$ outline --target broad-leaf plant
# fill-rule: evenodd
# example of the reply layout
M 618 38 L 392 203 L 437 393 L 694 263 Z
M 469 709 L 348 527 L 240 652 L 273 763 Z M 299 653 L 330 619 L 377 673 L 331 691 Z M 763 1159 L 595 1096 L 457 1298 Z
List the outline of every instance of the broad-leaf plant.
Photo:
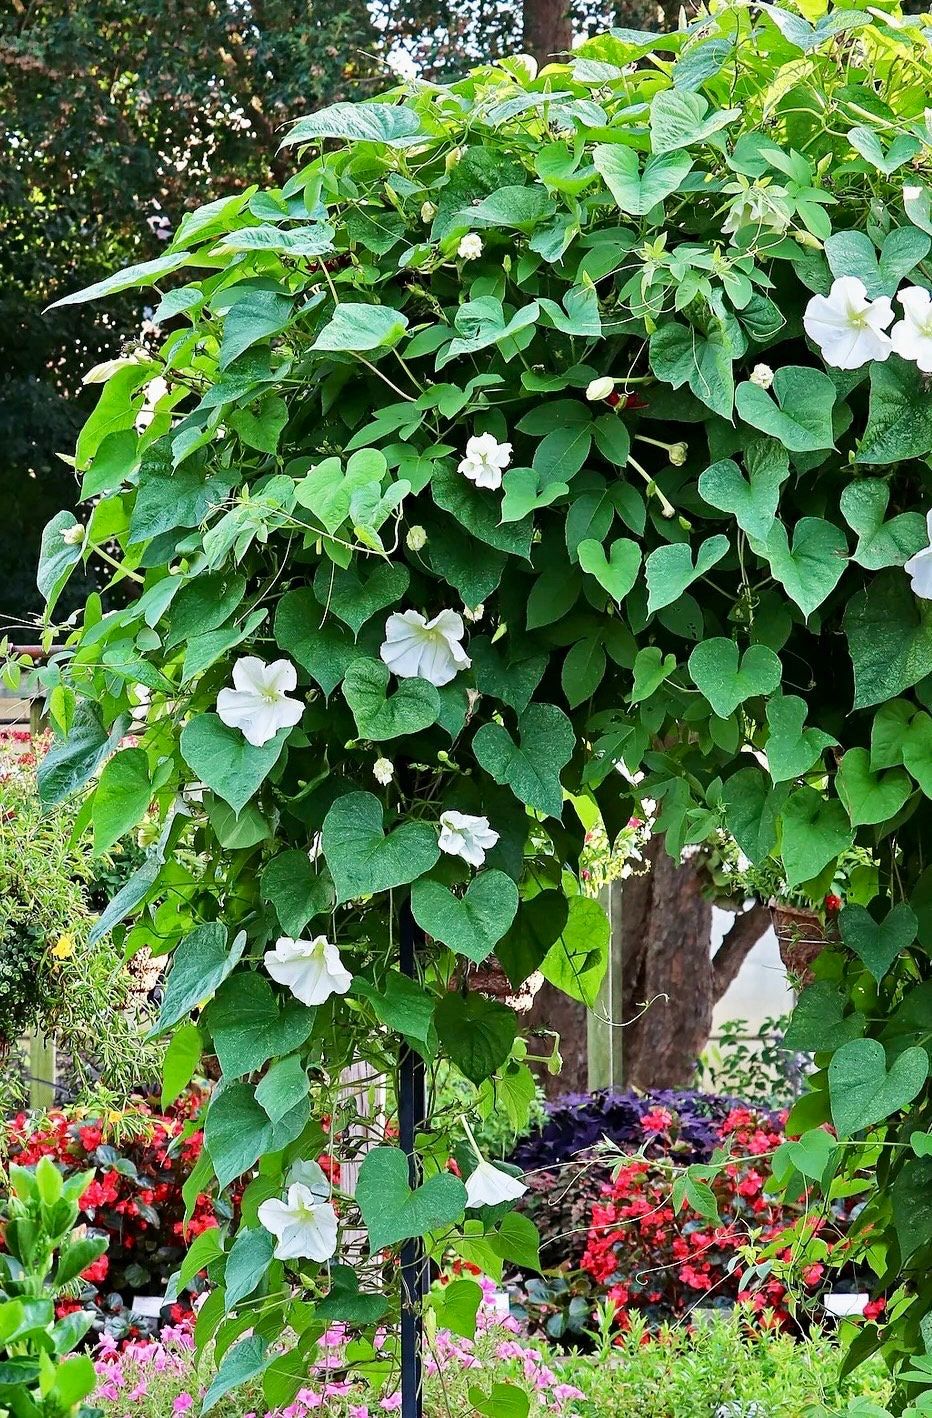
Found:
M 269 1404 L 286 1403 L 328 1322 L 349 1323 L 353 1366 L 375 1384 L 394 1382 L 398 1246 L 422 1236 L 432 1259 L 467 1258 L 495 1278 L 507 1262 L 535 1263 L 534 1228 L 511 1211 L 522 1182 L 477 1154 L 465 1119 L 432 1107 L 417 1139 L 421 1175 L 414 1189 L 397 1139 L 395 1071 L 401 1050 L 452 1063 L 475 1088 L 475 1109 L 522 1116 L 532 1096 L 528 1047 L 509 995 L 537 975 L 592 1006 L 607 961 L 608 922 L 578 883 L 585 832 L 599 818 L 612 838 L 647 796 L 673 855 L 725 826 L 753 864 L 774 858 L 792 890 L 820 902 L 839 856 L 859 845 L 874 865 L 797 1005 L 791 1044 L 816 1054 L 811 1089 L 794 1110 L 772 1183 L 819 1212 L 854 1194 L 863 1201 L 849 1243 L 888 1300 L 882 1322 L 860 1329 L 851 1362 L 880 1346 L 913 1402 L 932 1390 L 932 1089 L 932 850 L 923 837 L 932 785 L 932 561 L 925 517 L 932 501 L 932 217 L 929 29 L 893 5 L 716 4 L 669 35 L 614 29 L 541 70 L 518 56 L 444 87 L 410 81 L 374 101 L 311 113 L 284 135 L 295 171 L 281 190 L 243 190 L 187 214 L 167 252 L 67 299 L 81 301 L 154 285 L 160 354 L 126 352 L 88 375 L 102 390 L 74 453 L 88 515 L 59 514 L 46 531 L 39 577 L 50 615 L 71 570 L 91 558 L 111 574 L 43 675 L 58 739 L 42 770 L 47 803 L 88 787 L 84 815 L 102 845 L 145 822 L 149 855 L 96 926 L 171 957 L 162 1007 L 168 1097 L 211 1055 L 219 1067 L 197 1184 L 245 1187 L 236 1236 L 200 1238 L 188 1266 L 208 1265 L 215 1287 L 197 1323 L 221 1364 L 208 1401 L 262 1371 Z M 466 1333 L 478 1297 L 465 1280 L 435 1305 Z M 785 1242 L 813 1260 L 826 1248 L 808 1222 Z M 402 930 L 418 941 L 415 979 L 399 969 Z

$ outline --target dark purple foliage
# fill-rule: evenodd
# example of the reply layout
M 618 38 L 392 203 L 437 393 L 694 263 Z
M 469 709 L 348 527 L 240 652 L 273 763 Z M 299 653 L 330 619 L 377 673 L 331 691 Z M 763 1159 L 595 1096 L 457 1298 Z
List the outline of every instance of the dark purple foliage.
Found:
M 709 1159 L 718 1139 L 718 1126 L 733 1108 L 745 1106 L 741 1100 L 696 1091 L 667 1089 L 644 1093 L 599 1091 L 589 1094 L 568 1094 L 546 1105 L 548 1119 L 540 1131 L 522 1140 L 510 1158 L 525 1171 L 532 1172 L 565 1162 L 594 1146 L 604 1138 L 635 1152 L 643 1147 L 648 1138 L 641 1126 L 643 1116 L 659 1108 L 666 1109 L 677 1119 L 676 1133 L 678 1161 L 703 1162 Z M 660 1149 L 669 1152 L 669 1142 Z

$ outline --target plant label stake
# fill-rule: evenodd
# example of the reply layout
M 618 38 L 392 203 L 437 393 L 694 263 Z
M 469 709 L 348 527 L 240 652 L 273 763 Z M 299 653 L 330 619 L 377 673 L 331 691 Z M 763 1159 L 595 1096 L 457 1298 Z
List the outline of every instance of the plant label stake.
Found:
M 422 1306 L 429 1287 L 428 1267 L 422 1239 L 416 1238 L 403 1243 L 400 1250 L 401 1324 L 401 1418 L 423 1418 L 423 1374 L 422 1355 L 423 1335 Z M 409 1184 L 413 1190 L 420 1183 L 420 1169 L 415 1150 L 416 1131 L 423 1123 L 426 1110 L 424 1068 L 423 1060 L 404 1042 L 399 1057 L 399 1143 L 408 1160 Z M 416 952 L 420 933 L 407 902 L 402 910 L 400 928 L 400 967 L 402 974 L 414 980 L 416 974 Z

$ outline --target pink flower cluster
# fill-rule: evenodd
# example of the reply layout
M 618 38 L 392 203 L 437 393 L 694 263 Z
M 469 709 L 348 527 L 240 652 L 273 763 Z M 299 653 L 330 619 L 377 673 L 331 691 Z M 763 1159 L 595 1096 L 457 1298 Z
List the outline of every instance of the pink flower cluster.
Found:
M 577 1387 L 562 1382 L 540 1349 L 523 1341 L 520 1324 L 512 1317 L 498 1312 L 495 1284 L 482 1277 L 483 1299 L 478 1312 L 476 1342 L 440 1329 L 424 1365 L 428 1378 L 456 1367 L 466 1370 L 481 1369 L 491 1361 L 504 1367 L 505 1376 L 533 1390 L 539 1407 L 560 1414 L 568 1403 L 585 1396 Z M 195 1346 L 190 1322 L 164 1327 L 159 1340 L 138 1340 L 120 1345 L 106 1334 L 95 1352 L 95 1366 L 99 1380 L 95 1398 L 107 1414 L 110 1406 L 123 1418 L 127 1405 L 146 1398 L 157 1374 L 174 1381 L 180 1390 L 172 1399 L 172 1418 L 181 1418 L 200 1406 L 201 1393 L 194 1376 L 193 1353 Z M 308 1374 L 313 1386 L 302 1387 L 288 1406 L 263 1414 L 262 1418 L 303 1418 L 319 1409 L 325 1413 L 334 1404 L 342 1418 L 375 1418 L 401 1409 L 401 1393 L 354 1403 L 362 1394 L 358 1386 L 335 1374 L 345 1372 L 343 1351 L 347 1337 L 344 1326 L 334 1325 L 322 1338 L 323 1355 Z M 260 1418 L 255 1410 L 242 1418 Z M 385 1335 L 376 1338 L 377 1346 L 384 1342 Z

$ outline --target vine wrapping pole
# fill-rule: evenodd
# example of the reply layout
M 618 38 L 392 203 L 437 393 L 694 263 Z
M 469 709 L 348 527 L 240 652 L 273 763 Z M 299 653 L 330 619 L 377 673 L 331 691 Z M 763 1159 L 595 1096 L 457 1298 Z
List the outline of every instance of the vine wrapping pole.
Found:
M 423 1418 L 423 1371 L 422 1356 L 423 1336 L 422 1305 L 430 1283 L 423 1241 L 417 1238 L 403 1242 L 400 1253 L 401 1315 L 401 1418 Z M 399 1058 L 398 1114 L 399 1124 L 399 1145 L 408 1158 L 409 1185 L 414 1188 L 420 1184 L 420 1169 L 415 1150 L 416 1132 L 424 1120 L 426 1110 L 424 1061 L 403 1041 Z M 407 901 L 401 911 L 400 932 L 400 968 L 403 975 L 413 979 L 416 975 L 416 951 L 421 934 L 412 917 L 410 905 Z

